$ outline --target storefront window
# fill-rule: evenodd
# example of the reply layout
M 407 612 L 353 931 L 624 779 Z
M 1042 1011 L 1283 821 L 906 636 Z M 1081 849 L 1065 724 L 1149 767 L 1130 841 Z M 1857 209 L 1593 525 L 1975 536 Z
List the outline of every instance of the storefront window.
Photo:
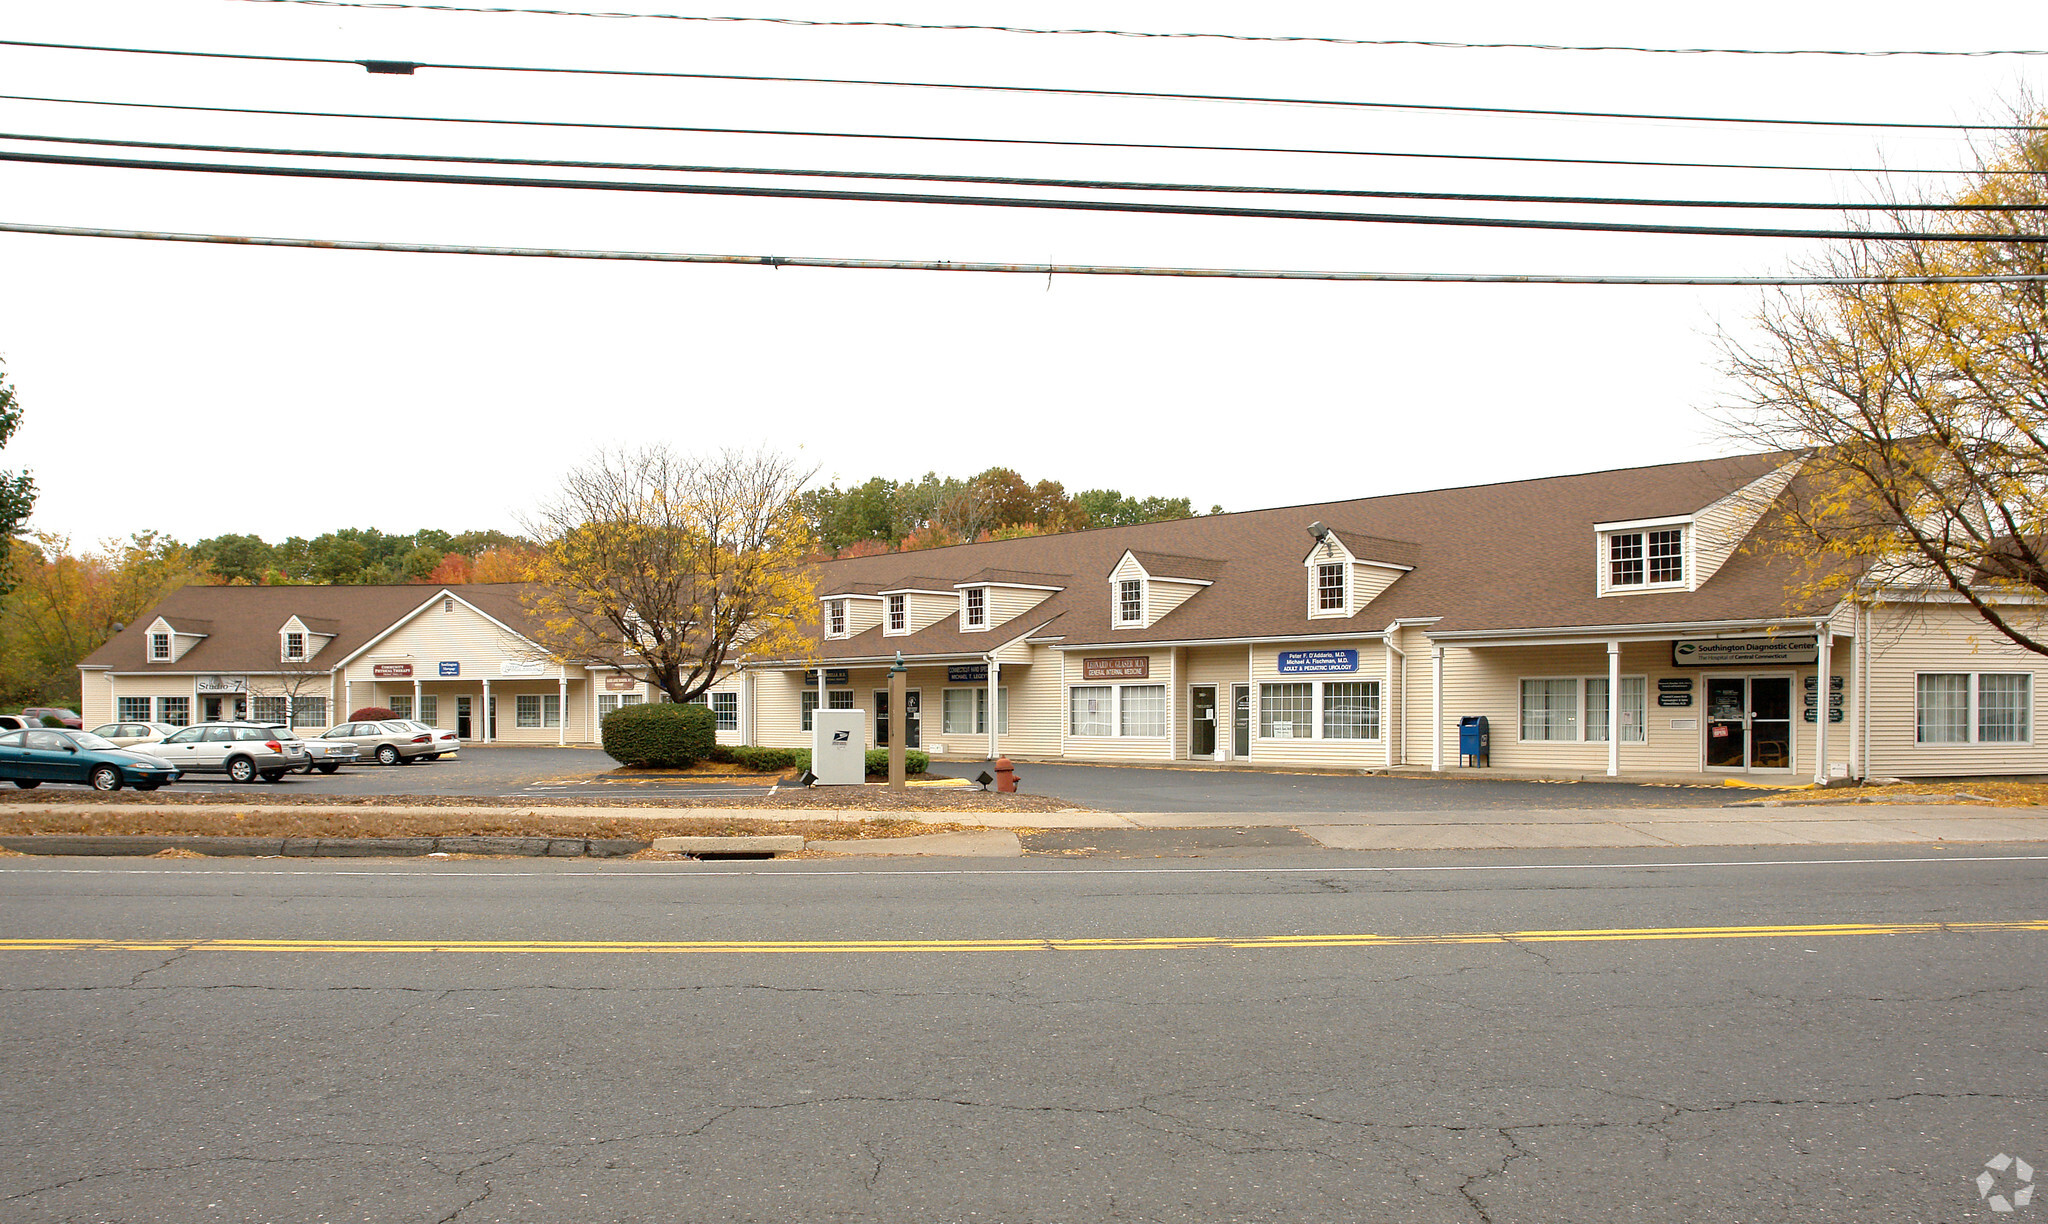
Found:
M 177 726 L 187 726 L 190 721 L 189 707 L 190 699 L 185 697 L 163 697 L 158 699 L 159 707 L 158 721 Z
M 1311 739 L 1314 734 L 1314 685 L 1307 683 L 1270 683 L 1261 685 L 1260 706 L 1260 732 L 1262 739 Z
M 412 715 L 412 699 L 410 694 L 390 696 L 387 700 L 387 708 L 391 709 L 399 719 L 410 719 Z
M 1526 741 L 1570 741 L 1579 739 L 1577 726 L 1578 682 L 1575 678 L 1558 679 L 1523 679 L 1520 686 L 1520 739 Z
M 1323 736 L 1327 739 L 1378 739 L 1380 735 L 1380 698 L 1378 682 L 1328 682 L 1323 687 Z
M 1162 737 L 1166 735 L 1166 699 L 1164 685 L 1126 685 L 1121 688 L 1120 719 L 1120 734 L 1124 736 L 1149 737 Z
M 1074 687 L 1070 691 L 1070 734 L 1077 737 L 1103 737 L 1112 735 L 1112 710 L 1113 690 L 1107 686 Z

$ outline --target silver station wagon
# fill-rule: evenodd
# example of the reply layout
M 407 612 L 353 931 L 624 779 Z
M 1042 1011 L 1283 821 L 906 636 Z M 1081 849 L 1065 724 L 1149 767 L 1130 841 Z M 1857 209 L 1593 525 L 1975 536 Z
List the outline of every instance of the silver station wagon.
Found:
M 260 723 L 222 722 L 186 727 L 158 742 L 137 744 L 131 751 L 148 753 L 168 763 L 182 773 L 225 773 L 232 781 L 247 783 L 259 777 L 274 783 L 289 772 L 305 767 L 311 758 L 302 741 Z

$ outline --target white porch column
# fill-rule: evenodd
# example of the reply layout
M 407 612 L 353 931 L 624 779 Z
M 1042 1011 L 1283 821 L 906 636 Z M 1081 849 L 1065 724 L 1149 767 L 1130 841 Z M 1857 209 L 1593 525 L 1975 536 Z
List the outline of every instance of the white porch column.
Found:
M 341 711 L 344 720 L 350 716 L 355 708 L 353 702 L 353 682 L 344 676 L 343 692 L 345 710 Z M 336 719 L 333 723 L 340 723 L 343 719 Z
M 1620 758 L 1620 697 L 1619 690 L 1621 645 L 1618 640 L 1610 640 L 1607 644 L 1608 682 L 1608 753 L 1607 776 L 1618 777 Z
M 295 725 L 294 710 L 295 698 L 293 694 L 287 693 L 285 698 L 286 704 L 286 727 L 290 728 Z
M 558 682 L 558 746 L 566 746 L 566 732 L 568 708 L 567 700 L 568 684 L 565 665 L 559 669 Z
M 494 726 L 492 715 L 490 681 L 487 677 L 482 680 L 482 708 L 479 712 L 483 732 L 480 738 L 486 743 L 492 742 Z
M 1432 720 L 1431 767 L 1433 772 L 1442 772 L 1444 759 L 1443 746 L 1443 695 L 1444 647 L 1435 644 L 1432 648 Z
M 823 711 L 828 705 L 826 681 L 826 667 L 820 666 L 817 670 L 817 710 Z M 814 715 L 813 726 L 813 732 L 816 727 L 816 720 Z
M 1832 626 L 1824 620 L 1817 623 L 1817 647 L 1815 709 L 1815 768 L 1814 781 L 1816 785 L 1825 785 L 1828 779 L 1828 731 L 1832 709 L 1831 675 L 1832 669 Z M 1847 694 L 1845 690 L 1844 700 L 1846 706 Z
M 421 721 L 420 716 L 422 709 L 421 699 L 422 691 L 422 681 L 416 673 L 413 679 L 413 693 L 411 715 L 413 719 Z
M 1000 686 L 1000 664 L 991 654 L 987 664 L 987 680 L 989 716 L 988 734 L 990 761 L 1000 758 L 999 730 L 1001 723 Z

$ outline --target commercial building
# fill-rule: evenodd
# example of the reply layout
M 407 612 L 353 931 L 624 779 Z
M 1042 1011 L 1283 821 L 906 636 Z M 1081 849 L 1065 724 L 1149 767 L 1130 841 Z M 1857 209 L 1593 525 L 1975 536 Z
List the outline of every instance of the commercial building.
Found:
M 708 696 L 725 741 L 804 747 L 816 707 L 861 710 L 871 745 L 898 738 L 939 758 L 1221 763 L 1402 770 L 1515 769 L 1559 775 L 1833 777 L 2048 773 L 2048 754 L 2035 744 L 2037 656 L 2009 644 L 1943 591 L 1825 587 L 1795 557 L 1759 542 L 1759 523 L 1797 477 L 1801 456 L 1777 453 L 1282 508 L 827 562 L 818 566 L 816 648 L 803 659 L 743 658 Z M 556 663 L 519 631 L 526 615 L 517 586 L 186 588 L 84 663 L 86 721 L 282 714 L 309 728 L 362 704 L 391 705 L 477 741 L 586 742 L 607 710 L 653 694 L 633 677 Z M 1461 723 L 1486 720 L 1487 755 L 1462 754 Z M 902 659 L 908 700 L 891 710 L 887 672 Z

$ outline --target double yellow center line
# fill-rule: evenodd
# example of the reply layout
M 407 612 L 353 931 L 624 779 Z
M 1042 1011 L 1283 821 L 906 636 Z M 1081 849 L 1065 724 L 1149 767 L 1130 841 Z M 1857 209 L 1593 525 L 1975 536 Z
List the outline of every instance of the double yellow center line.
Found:
M 1590 929 L 1420 934 L 1293 934 L 1246 937 L 1200 936 L 1129 938 L 1029 938 L 771 941 L 396 940 L 246 939 L 0 939 L 0 952 L 484 953 L 670 954 L 1067 952 L 1237 950 L 1410 947 L 1499 944 L 1754 939 L 1807 939 L 1831 936 L 2048 933 L 2048 919 L 1981 922 L 1944 922 Z

